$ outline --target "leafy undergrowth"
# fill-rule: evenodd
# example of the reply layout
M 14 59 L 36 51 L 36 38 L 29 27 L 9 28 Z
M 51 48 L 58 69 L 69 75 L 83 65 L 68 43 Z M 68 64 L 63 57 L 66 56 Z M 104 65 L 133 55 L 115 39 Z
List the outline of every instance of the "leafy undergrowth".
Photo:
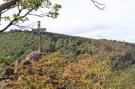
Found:
M 108 79 L 106 82 L 106 88 L 104 89 L 135 89 L 135 64 L 133 64 L 133 65 L 126 69 L 121 70 L 117 71 L 110 77 Z
M 67 60 L 63 60 L 65 59 L 64 56 L 58 53 L 52 53 L 52 54 L 44 56 L 40 59 L 38 63 L 36 62 L 32 62 L 32 65 L 29 65 L 20 67 L 20 70 L 18 74 L 19 77 L 15 79 L 13 83 L 8 85 L 7 86 L 5 89 L 65 89 L 69 88 L 72 89 L 77 88 L 85 89 L 89 88 L 94 89 L 92 88 L 102 87 L 102 85 L 101 83 L 105 81 L 105 78 L 111 74 L 111 66 L 109 61 L 105 60 L 100 61 L 96 60 L 96 58 L 89 56 L 81 57 L 77 62 L 71 63 L 67 63 Z
M 61 55 L 61 53 L 57 52 L 43 56 L 38 62 L 34 62 L 34 60 L 31 65 L 23 65 L 18 69 L 20 70 L 17 75 L 14 75 L 12 79 L 13 80 L 12 84 L 8 84 L 5 88 L 6 89 L 110 89 L 128 89 L 130 85 L 130 89 L 134 89 L 134 84 L 135 78 L 132 78 L 135 73 L 134 71 L 133 73 L 133 67 L 134 69 L 135 65 L 128 69 L 117 71 L 115 74 L 114 72 L 112 68 L 114 68 L 112 66 L 113 62 L 108 59 L 99 59 L 97 57 L 89 56 L 83 56 L 76 60 L 79 60 L 71 63 L 70 63 L 65 59 L 67 59 L 66 55 Z M 133 82 L 130 84 L 128 83 Z M 125 81 L 128 80 L 128 82 Z

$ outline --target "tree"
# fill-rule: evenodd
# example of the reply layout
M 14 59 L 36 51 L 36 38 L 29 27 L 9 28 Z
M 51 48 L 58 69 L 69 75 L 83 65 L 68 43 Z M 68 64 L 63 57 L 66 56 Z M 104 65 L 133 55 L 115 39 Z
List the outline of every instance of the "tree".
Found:
M 32 15 L 40 17 L 48 16 L 49 17 L 55 18 L 57 17 L 59 13 L 58 12 L 61 7 L 61 5 L 51 3 L 49 0 L 7 0 L 5 1 L 3 0 L 3 2 L 4 3 L 0 4 L 0 17 L 1 17 L 0 19 L 9 22 L 3 29 L 0 29 L 0 32 L 3 32 L 4 31 L 12 25 L 14 25 L 20 27 L 22 27 L 17 23 L 21 22 L 25 22 L 24 21 L 28 20 L 28 15 Z M 41 8 L 45 8 L 49 10 L 48 11 L 46 14 L 46 12 L 42 14 L 34 14 L 34 12 Z M 13 10 L 14 10 L 14 9 L 18 11 L 14 13 L 11 14 L 13 15 L 6 15 L 7 12 Z
M 54 4 L 49 0 L 3 0 L 3 2 L 4 3 L 0 4 L 0 20 L 2 21 L 4 20 L 8 22 L 8 24 L 2 29 L 0 29 L 0 33 L 6 30 L 7 29 L 12 25 L 18 26 L 19 27 L 23 27 L 18 24 L 19 22 L 23 22 L 27 20 L 28 20 L 28 15 L 32 15 L 40 17 L 48 16 L 49 17 L 55 18 L 60 14 L 58 13 L 60 8 L 61 8 L 61 5 L 55 4 Z M 34 12 L 42 8 L 44 8 L 48 9 L 48 11 L 47 9 L 48 13 L 38 14 L 34 14 Z M 94 4 L 95 6 L 101 10 L 105 9 L 104 8 L 104 7 L 101 8 L 100 5 L 103 5 L 104 6 L 105 5 L 98 2 L 97 1 L 91 0 Z M 8 15 L 4 14 L 11 10 L 13 10 L 16 9 L 17 11 L 16 13 L 12 13 L 12 15 Z M 2 23 L 1 24 L 2 26 Z

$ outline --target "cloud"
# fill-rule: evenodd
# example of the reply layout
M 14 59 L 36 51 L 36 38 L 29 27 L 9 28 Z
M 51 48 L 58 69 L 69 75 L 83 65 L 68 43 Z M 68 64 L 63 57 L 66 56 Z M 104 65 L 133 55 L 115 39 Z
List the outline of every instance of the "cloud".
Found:
M 85 37 L 89 38 L 102 39 L 117 40 L 129 42 L 135 43 L 135 36 L 134 38 L 135 30 L 133 29 L 132 29 L 127 30 L 127 28 L 123 26 L 112 25 L 98 24 L 100 25 L 96 25 L 91 28 L 84 28 L 76 29 L 76 31 L 72 31 L 71 34 L 71 35 Z

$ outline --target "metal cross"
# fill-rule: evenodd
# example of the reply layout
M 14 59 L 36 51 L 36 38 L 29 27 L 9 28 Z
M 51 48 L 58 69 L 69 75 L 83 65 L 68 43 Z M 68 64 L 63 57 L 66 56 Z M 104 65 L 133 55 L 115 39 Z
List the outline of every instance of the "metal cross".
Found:
M 37 35 L 37 52 L 40 53 L 42 52 L 42 35 L 44 31 L 45 33 L 46 29 L 47 28 L 41 28 L 41 23 L 42 22 L 38 21 L 38 28 L 36 29 L 32 29 L 33 33 Z

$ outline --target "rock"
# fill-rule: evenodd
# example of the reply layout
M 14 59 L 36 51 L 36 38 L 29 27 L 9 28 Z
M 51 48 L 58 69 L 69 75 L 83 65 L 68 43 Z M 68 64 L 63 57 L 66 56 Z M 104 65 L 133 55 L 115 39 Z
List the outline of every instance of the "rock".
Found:
M 22 63 L 22 65 L 31 65 L 31 62 L 28 60 L 23 60 Z
M 0 81 L 6 80 L 7 78 L 3 76 L 1 76 L 0 79 Z
M 33 52 L 29 54 L 28 54 L 25 59 L 26 60 L 34 61 L 38 61 L 41 57 L 42 54 L 41 54 L 37 52 Z
M 0 89 L 5 89 L 5 87 L 13 83 L 12 82 L 10 79 L 7 79 L 0 82 Z
M 10 83 L 13 82 L 9 79 L 6 79 L 5 82 L 6 83 Z
M 7 69 L 6 67 L 4 74 L 2 75 L 5 75 L 10 76 L 14 74 L 14 69 L 10 67 L 8 67 Z

